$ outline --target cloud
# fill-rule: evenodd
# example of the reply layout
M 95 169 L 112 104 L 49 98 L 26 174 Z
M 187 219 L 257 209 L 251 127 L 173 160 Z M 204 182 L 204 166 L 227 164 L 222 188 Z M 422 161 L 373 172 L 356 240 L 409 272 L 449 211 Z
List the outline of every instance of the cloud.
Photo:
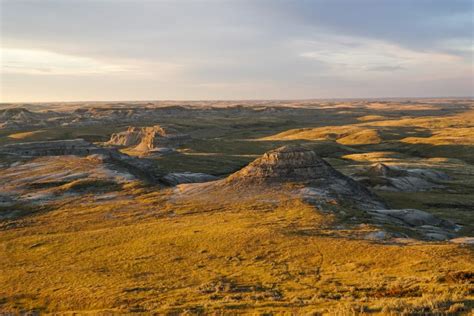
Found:
M 471 93 L 461 82 L 473 74 L 472 17 L 472 1 L 450 0 L 389 1 L 371 0 L 292 1 L 288 0 L 232 0 L 172 1 L 44 0 L 40 1 L 0 0 L 0 25 L 3 53 L 1 75 L 3 90 L 8 97 L 18 100 L 26 97 L 35 99 L 35 94 L 27 92 L 42 78 L 41 87 L 46 88 L 49 82 L 51 95 L 64 97 L 70 92 L 80 99 L 73 87 L 82 84 L 84 97 L 95 99 L 130 93 L 130 98 L 224 98 L 300 97 L 338 96 L 350 94 L 373 96 L 380 93 L 404 96 L 407 84 L 428 79 L 447 80 L 441 91 L 425 85 L 420 93 L 445 94 L 460 93 L 462 87 L 463 94 Z M 367 87 L 378 85 L 390 86 L 391 90 L 374 90 Z M 93 83 L 102 85 L 102 90 L 89 87 Z M 98 94 L 91 97 L 88 91 Z
M 375 67 L 370 67 L 366 70 L 373 71 L 386 72 L 390 72 L 397 71 L 405 69 L 404 67 L 398 66 L 373 66 Z
M 458 49 L 450 49 L 449 53 L 462 55 L 462 51 L 467 47 L 472 47 L 472 40 L 474 29 L 474 3 L 470 0 L 419 0 L 415 1 L 409 0 L 386 1 L 374 0 L 357 0 L 306 1 L 276 1 L 271 7 L 276 11 L 283 12 L 287 22 L 314 30 L 319 33 L 333 33 L 351 36 L 369 38 L 394 43 L 399 46 L 414 50 L 447 52 L 446 47 L 442 44 L 453 39 L 465 43 Z
M 2 73 L 7 74 L 58 75 L 72 75 L 79 76 L 87 74 L 112 74 L 129 71 L 127 66 L 103 63 L 90 58 L 66 55 L 47 51 L 18 49 L 0 48 L 0 52 L 2 68 Z
M 351 72 L 353 76 L 362 75 L 372 71 L 383 72 L 391 72 L 402 69 L 419 71 L 424 68 L 432 68 L 433 63 L 439 64 L 437 66 L 447 65 L 454 68 L 459 68 L 464 66 L 463 59 L 457 56 L 445 53 L 431 52 L 422 52 L 402 47 L 392 43 L 378 40 L 357 37 L 337 36 L 320 36 L 312 40 L 300 41 L 296 41 L 295 45 L 307 50 L 300 53 L 300 57 L 325 63 L 331 69 L 333 73 L 344 74 L 347 72 Z

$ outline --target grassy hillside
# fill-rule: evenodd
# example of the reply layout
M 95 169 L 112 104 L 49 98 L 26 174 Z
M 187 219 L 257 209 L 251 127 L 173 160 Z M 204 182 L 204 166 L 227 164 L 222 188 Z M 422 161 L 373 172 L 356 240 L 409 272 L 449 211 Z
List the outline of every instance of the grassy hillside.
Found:
M 417 243 L 407 245 L 371 242 L 360 238 L 374 229 L 363 226 L 334 230 L 332 217 L 319 212 L 304 202 L 274 193 L 243 200 L 227 202 L 219 199 L 213 203 L 184 200 L 168 200 L 169 193 L 152 191 L 135 199 L 97 205 L 81 200 L 24 222 L 24 226 L 3 231 L 0 237 L 1 287 L 0 293 L 2 310 L 72 311 L 147 312 L 176 312 L 207 313 L 219 310 L 223 312 L 305 312 L 368 311 L 381 313 L 407 311 L 420 312 L 427 308 L 435 310 L 466 310 L 471 307 L 469 277 L 473 267 L 471 249 L 451 244 Z
M 386 228 L 372 223 L 366 211 L 331 201 L 324 205 L 313 204 L 291 193 L 294 186 L 261 190 L 240 187 L 234 191 L 218 188 L 207 194 L 184 187 L 173 188 L 150 184 L 128 174 L 126 168 L 103 163 L 100 159 L 68 156 L 32 158 L 0 155 L 0 313 L 66 313 L 93 314 L 128 313 L 184 315 L 273 314 L 345 315 L 350 314 L 470 314 L 473 308 L 474 249 L 472 245 L 445 241 L 431 242 L 408 238 L 372 238 Z M 391 208 L 417 208 L 458 224 L 458 236 L 474 236 L 474 132 L 472 100 L 360 101 L 336 102 L 292 101 L 262 101 L 225 108 L 226 102 L 215 102 L 217 108 L 193 109 L 181 110 L 179 115 L 164 115 L 134 122 L 110 121 L 93 125 L 30 127 L 0 130 L 0 145 L 17 142 L 81 138 L 98 143 L 108 140 L 111 134 L 133 126 L 168 124 L 192 137 L 191 141 L 177 148 L 176 153 L 159 157 L 147 157 L 160 172 L 202 172 L 225 177 L 269 150 L 288 144 L 302 144 L 313 149 L 336 169 L 350 177 L 378 162 L 394 167 L 427 169 L 445 173 L 449 178 L 434 190 L 414 192 L 376 191 Z M 409 228 L 397 227 L 389 232 L 408 233 Z

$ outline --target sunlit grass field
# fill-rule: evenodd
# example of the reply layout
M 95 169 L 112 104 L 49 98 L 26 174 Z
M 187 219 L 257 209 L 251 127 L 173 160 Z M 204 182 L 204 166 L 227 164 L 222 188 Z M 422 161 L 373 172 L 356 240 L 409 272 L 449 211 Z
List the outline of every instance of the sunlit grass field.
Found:
M 383 228 L 372 223 L 364 211 L 337 204 L 320 207 L 291 194 L 288 186 L 215 190 L 208 194 L 183 194 L 180 188 L 167 187 L 138 179 L 116 181 L 101 163 L 87 158 L 16 158 L 0 156 L 0 181 L 20 181 L 27 183 L 21 189 L 30 194 L 45 192 L 55 196 L 49 203 L 0 205 L 0 215 L 15 214 L 0 220 L 0 313 L 66 313 L 93 314 L 130 313 L 183 315 L 272 314 L 318 315 L 375 314 L 469 314 L 474 307 L 473 277 L 474 261 L 472 245 L 449 242 L 431 242 L 409 238 L 371 240 L 366 236 Z M 376 192 L 392 208 L 418 208 L 459 224 L 459 236 L 474 236 L 474 176 L 474 129 L 472 102 L 453 105 L 440 100 L 414 104 L 376 103 L 294 107 L 281 111 L 228 113 L 223 110 L 136 122 L 135 126 L 168 125 L 192 136 L 192 140 L 178 148 L 176 153 L 159 157 L 147 157 L 161 173 L 190 171 L 208 173 L 223 178 L 240 169 L 267 151 L 286 144 L 302 144 L 313 149 L 334 167 L 348 176 L 379 161 L 394 166 L 431 169 L 444 172 L 451 177 L 445 188 L 423 192 Z M 125 130 L 129 124 L 108 122 L 102 125 L 15 130 L 0 131 L 0 144 L 31 141 L 82 138 L 100 145 L 113 133 Z M 36 182 L 29 177 L 58 173 L 65 170 L 91 173 L 81 180 Z M 45 163 L 45 167 L 14 175 L 20 159 L 22 163 Z M 290 182 L 289 187 L 301 185 Z

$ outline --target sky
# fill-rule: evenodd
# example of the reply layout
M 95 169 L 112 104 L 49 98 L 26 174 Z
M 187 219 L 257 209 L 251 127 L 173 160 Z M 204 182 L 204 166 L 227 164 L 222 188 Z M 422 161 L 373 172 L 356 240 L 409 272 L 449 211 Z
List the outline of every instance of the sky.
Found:
M 164 100 L 283 99 L 400 97 L 474 96 L 474 0 L 174 0 L 28 0 L 0 0 L 0 102 L 96 101 L 105 100 Z

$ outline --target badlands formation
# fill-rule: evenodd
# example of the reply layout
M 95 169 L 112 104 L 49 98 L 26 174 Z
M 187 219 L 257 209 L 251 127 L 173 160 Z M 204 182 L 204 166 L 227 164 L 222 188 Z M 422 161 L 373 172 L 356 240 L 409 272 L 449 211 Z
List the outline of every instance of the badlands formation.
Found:
M 370 191 L 352 179 L 344 175 L 336 170 L 324 160 L 313 150 L 298 146 L 284 146 L 268 152 L 245 167 L 241 170 L 231 175 L 225 180 L 226 184 L 235 185 L 246 188 L 252 187 L 254 184 L 267 185 L 286 183 L 292 183 L 304 186 L 300 191 L 306 196 L 319 197 L 324 199 L 333 198 L 337 198 L 343 202 L 351 201 L 365 206 L 380 207 L 384 207 L 384 203 Z
M 440 219 L 425 211 L 414 209 L 387 209 L 386 205 L 380 198 L 358 182 L 340 173 L 318 155 L 314 150 L 298 146 L 284 146 L 268 152 L 239 171 L 222 180 L 194 185 L 181 185 L 179 194 L 190 195 L 195 195 L 215 197 L 214 191 L 223 191 L 230 196 L 249 191 L 254 195 L 260 190 L 265 191 L 271 190 L 281 192 L 287 191 L 291 194 L 298 196 L 319 209 L 324 209 L 329 205 L 340 205 L 347 209 L 357 209 L 364 212 L 361 219 L 353 218 L 353 220 L 372 222 L 377 225 L 385 225 L 398 228 L 389 235 L 400 237 L 405 237 L 405 233 L 400 233 L 400 228 L 413 233 L 420 238 L 435 240 L 445 240 L 456 237 L 456 225 L 449 221 Z M 369 215 L 372 219 L 366 219 L 365 215 Z M 388 235 L 383 233 L 383 238 Z
M 474 102 L 468 99 L 417 99 L 413 100 L 268 101 L 86 103 L 1 105 L 0 112 L 0 299 L 0 314 L 165 314 L 172 315 L 241 314 L 294 314 L 323 315 L 370 314 L 379 315 L 472 314 L 474 273 L 473 254 L 474 218 Z
M 368 186 L 381 190 L 404 191 L 408 192 L 425 191 L 443 187 L 442 182 L 449 180 L 449 176 L 442 172 L 433 170 L 417 169 L 404 169 L 396 166 L 392 167 L 382 163 L 377 163 L 356 175 L 356 179 L 360 182 Z
M 145 153 L 156 152 L 165 152 L 169 149 L 183 145 L 190 140 L 190 136 L 186 134 L 181 134 L 170 128 L 164 128 L 158 125 L 155 126 L 138 128 L 136 127 L 130 127 L 124 132 L 114 133 L 106 144 L 108 145 L 117 146 L 130 147 L 134 151 Z

